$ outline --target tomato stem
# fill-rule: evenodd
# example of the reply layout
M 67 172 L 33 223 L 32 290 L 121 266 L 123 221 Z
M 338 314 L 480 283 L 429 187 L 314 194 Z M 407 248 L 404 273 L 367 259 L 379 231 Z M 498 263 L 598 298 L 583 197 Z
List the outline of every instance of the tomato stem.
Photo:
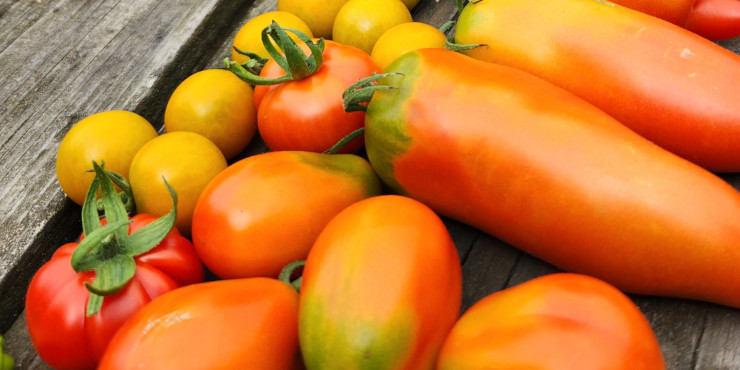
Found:
M 269 26 L 262 30 L 261 38 L 265 48 L 275 62 L 285 71 L 286 75 L 275 79 L 258 76 L 246 67 L 235 62 L 224 59 L 224 66 L 245 81 L 253 85 L 270 85 L 307 78 L 317 71 L 323 63 L 324 39 L 319 39 L 316 43 L 305 34 L 297 30 L 288 28 L 282 28 L 274 21 Z M 307 56 L 294 40 L 290 37 L 286 31 L 293 33 L 307 46 L 311 53 Z
M 302 281 L 302 276 L 303 268 L 306 262 L 305 260 L 299 260 L 290 263 L 283 268 L 280 273 L 278 279 L 293 287 L 296 291 L 300 292 L 301 285 Z M 293 277 L 297 275 L 297 277 Z
M 383 78 L 395 75 L 404 75 L 396 72 L 396 73 L 373 74 L 373 75 L 359 80 L 358 82 L 348 87 L 342 94 L 344 111 L 348 112 L 361 111 L 366 111 L 367 105 L 375 91 L 386 89 L 395 89 L 395 87 L 376 84 L 375 82 Z
M 269 59 L 270 58 L 265 58 L 255 53 L 248 51 L 242 50 L 233 45 L 233 48 L 238 54 L 246 56 L 250 58 L 250 59 L 240 65 L 247 70 L 252 74 L 259 75 L 262 69 Z
M 88 190 L 82 212 L 84 238 L 72 254 L 71 265 L 76 272 L 95 271 L 95 278 L 92 284 L 85 283 L 85 287 L 91 292 L 87 308 L 87 316 L 95 315 L 101 309 L 104 296 L 114 294 L 123 289 L 133 277 L 136 271 L 136 265 L 134 257 L 150 250 L 160 243 L 174 227 L 177 210 L 177 196 L 173 188 L 163 179 L 172 199 L 172 207 L 169 213 L 148 224 L 130 235 L 128 226 L 131 222 L 122 201 L 113 184 L 117 175 L 113 176 L 93 161 L 94 170 L 96 175 Z M 101 225 L 96 205 L 98 188 L 101 192 L 103 209 L 107 224 Z
M 343 148 L 347 144 L 356 138 L 364 133 L 364 126 L 351 132 L 345 136 L 330 148 L 323 152 L 325 154 L 334 154 Z

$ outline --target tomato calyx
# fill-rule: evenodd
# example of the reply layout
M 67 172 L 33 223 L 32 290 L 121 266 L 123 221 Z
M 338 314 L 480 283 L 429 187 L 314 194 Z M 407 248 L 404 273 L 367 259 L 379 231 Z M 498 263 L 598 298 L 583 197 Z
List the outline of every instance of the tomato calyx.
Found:
M 480 47 L 487 46 L 489 45 L 483 43 L 477 44 L 459 44 L 455 42 L 454 37 L 446 37 L 445 44 L 445 49 L 460 53 Z M 444 23 L 439 29 L 439 31 L 446 35 L 449 30 L 455 25 L 455 21 L 451 20 Z M 458 4 L 461 2 L 458 0 Z
M 123 203 L 126 210 L 129 215 L 133 215 L 135 212 L 135 206 L 132 189 L 127 179 L 123 176 L 112 171 L 105 170 L 106 173 L 112 181 L 122 191 L 117 193 Z M 102 197 L 95 200 L 95 203 L 98 213 L 102 213 L 104 209 Z M 92 169 L 87 172 L 93 172 L 96 170 Z M 101 167 L 103 164 L 101 161 Z
M 11 370 L 15 368 L 15 365 L 14 360 L 10 355 L 3 353 L 3 349 L 5 341 L 3 337 L 1 335 L 0 337 L 0 370 Z
M 294 288 L 297 292 L 301 292 L 300 291 L 302 280 L 303 267 L 305 266 L 306 260 L 299 260 L 290 263 L 285 266 L 281 271 L 277 279 L 289 285 Z
M 95 278 L 92 284 L 86 282 L 85 287 L 91 292 L 87 308 L 87 317 L 99 312 L 102 305 L 104 296 L 115 294 L 126 286 L 136 272 L 135 256 L 148 252 L 163 240 L 174 226 L 177 210 L 177 196 L 173 188 L 163 179 L 172 199 L 172 207 L 170 212 L 128 236 L 128 226 L 131 222 L 121 199 L 116 192 L 111 178 L 105 170 L 95 162 L 92 163 L 96 175 L 87 193 L 82 209 L 82 222 L 84 237 L 72 254 L 71 265 L 76 272 L 95 271 Z M 96 202 L 98 187 L 102 194 L 103 213 L 107 221 L 105 226 L 101 225 Z
M 347 88 L 342 95 L 344 112 L 367 111 L 367 105 L 375 91 L 386 89 L 396 89 L 392 86 L 379 84 L 375 83 L 381 79 L 393 76 L 403 76 L 403 73 L 394 72 L 379 74 L 374 73 L 370 76 L 362 79 Z
M 262 41 L 267 51 L 279 66 L 285 71 L 286 75 L 278 78 L 267 78 L 259 76 L 236 62 L 225 59 L 224 63 L 225 67 L 245 81 L 253 85 L 272 85 L 292 81 L 304 79 L 310 76 L 320 68 L 323 62 L 324 39 L 322 38 L 315 42 L 305 34 L 297 30 L 288 28 L 282 28 L 274 21 L 262 31 Z M 309 49 L 312 53 L 307 56 L 294 40 L 290 37 L 286 31 L 293 32 Z M 277 46 L 273 45 L 273 39 Z M 282 54 L 278 49 L 283 50 Z
M 248 57 L 250 60 L 238 65 L 245 69 L 249 72 L 255 75 L 259 75 L 262 69 L 269 59 L 270 58 L 265 58 L 253 52 L 239 49 L 235 46 L 232 47 L 237 53 Z

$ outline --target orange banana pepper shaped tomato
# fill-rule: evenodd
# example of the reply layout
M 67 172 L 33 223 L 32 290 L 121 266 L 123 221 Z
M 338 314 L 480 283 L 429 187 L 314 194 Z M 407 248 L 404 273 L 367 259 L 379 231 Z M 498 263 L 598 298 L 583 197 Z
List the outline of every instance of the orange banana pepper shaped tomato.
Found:
M 396 88 L 375 91 L 366 111 L 365 133 L 368 158 L 381 179 L 397 192 L 416 198 L 440 213 L 471 225 L 567 271 L 588 274 L 602 279 L 628 292 L 690 298 L 740 307 L 740 222 L 740 193 L 719 177 L 654 145 L 600 110 L 560 88 L 515 68 L 479 61 L 447 50 L 427 49 L 408 53 L 389 65 L 385 72 L 400 72 L 379 82 Z
M 290 262 L 305 259 L 311 246 L 321 230 L 332 217 L 351 204 L 360 200 L 380 193 L 380 182 L 367 161 L 358 156 L 348 154 L 334 155 L 306 152 L 281 151 L 264 153 L 246 158 L 233 164 L 214 178 L 203 191 L 196 205 L 193 218 L 192 234 L 195 248 L 206 266 L 220 278 L 254 277 L 258 276 L 277 277 L 282 268 Z
M 312 249 L 304 267 L 301 289 L 299 315 L 299 338 L 304 361 L 308 369 L 432 369 L 439 347 L 458 316 L 461 303 L 461 269 L 455 246 L 439 217 L 427 207 L 415 200 L 395 195 L 384 195 L 363 200 L 343 210 L 324 229 Z
M 721 172 L 740 172 L 740 110 L 737 105 L 740 91 L 740 56 L 718 45 L 671 24 L 639 12 L 603 1 L 591 0 L 483 0 L 464 7 L 457 24 L 456 41 L 460 43 L 483 43 L 488 45 L 470 50 L 467 54 L 477 59 L 508 65 L 526 71 L 566 89 L 603 110 L 636 132 L 666 149 L 712 171 Z
M 583 275 L 562 273 L 543 276 L 492 294 L 473 305 L 457 322 L 446 339 L 440 352 L 437 369 L 442 370 L 512 369 L 585 370 L 663 370 L 665 366 L 659 344 L 649 324 L 638 308 L 628 297 L 612 286 L 600 280 Z
M 252 278 L 203 283 L 181 288 L 159 297 L 143 308 L 128 320 L 115 335 L 107 349 L 99 366 L 99 370 L 116 369 L 239 369 L 284 370 L 300 368 L 297 327 L 298 303 L 298 294 L 290 285 L 271 278 Z

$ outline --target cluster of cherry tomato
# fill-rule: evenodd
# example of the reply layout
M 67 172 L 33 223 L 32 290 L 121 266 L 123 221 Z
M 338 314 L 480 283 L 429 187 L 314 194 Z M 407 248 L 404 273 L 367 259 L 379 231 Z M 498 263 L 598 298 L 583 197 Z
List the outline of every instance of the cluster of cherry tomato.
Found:
M 549 343 L 576 343 L 588 337 L 594 350 L 583 355 L 588 363 L 620 363 L 625 352 L 647 367 L 663 367 L 660 349 L 644 317 L 625 295 L 603 281 L 574 274 L 550 275 L 495 294 L 475 305 L 460 319 L 462 275 L 456 249 L 440 218 L 425 204 L 399 195 L 384 195 L 380 180 L 367 160 L 354 154 L 363 147 L 362 136 L 349 140 L 335 155 L 327 153 L 335 144 L 365 125 L 365 112 L 348 112 L 341 96 L 359 79 L 380 73 L 402 54 L 420 48 L 445 48 L 445 33 L 427 24 L 412 22 L 410 10 L 419 0 L 357 0 L 325 2 L 323 12 L 308 11 L 304 0 L 279 0 L 277 10 L 253 18 L 238 32 L 227 68 L 200 71 L 185 79 L 170 96 L 164 116 L 164 134 L 159 135 L 145 118 L 131 112 L 115 111 L 96 113 L 77 123 L 62 140 L 56 160 L 59 183 L 70 199 L 83 207 L 83 231 L 80 242 L 62 246 L 32 280 L 26 303 L 29 333 L 41 357 L 52 366 L 63 368 L 237 368 L 245 365 L 259 369 L 380 367 L 385 368 L 474 368 L 484 352 L 496 345 L 514 363 L 527 363 L 527 348 L 513 348 L 520 338 L 529 334 Z M 272 151 L 233 162 L 258 133 Z M 285 266 L 306 259 L 299 282 Z M 204 283 L 203 265 L 221 280 Z M 553 347 L 550 366 L 567 368 L 571 363 L 560 363 Z M 133 201 L 136 215 L 129 222 L 124 208 Z M 528 330 L 508 324 L 523 316 Z M 128 273 L 125 286 L 109 285 Z M 105 219 L 98 222 L 98 203 Z M 640 339 L 612 340 L 623 335 Z M 117 268 L 119 260 L 130 267 Z

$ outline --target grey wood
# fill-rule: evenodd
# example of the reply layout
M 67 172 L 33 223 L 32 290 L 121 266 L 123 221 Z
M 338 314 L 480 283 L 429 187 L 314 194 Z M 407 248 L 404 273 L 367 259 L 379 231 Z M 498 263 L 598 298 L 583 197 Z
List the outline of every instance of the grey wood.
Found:
M 277 0 L 258 0 L 253 4 L 247 1 L 192 0 L 157 2 L 146 0 L 115 1 L 111 0 L 0 0 L 0 85 L 0 258 L 0 333 L 5 333 L 8 352 L 14 356 L 20 368 L 48 369 L 31 346 L 22 313 L 23 294 L 31 276 L 56 247 L 73 239 L 79 232 L 79 208 L 64 197 L 55 179 L 53 161 L 59 142 L 70 126 L 86 115 L 108 109 L 129 109 L 141 114 L 160 129 L 165 105 L 173 89 L 190 74 L 206 68 L 220 68 L 231 47 L 231 41 L 242 24 L 257 15 L 275 9 Z M 686 300 L 631 295 L 654 329 L 663 350 L 668 369 L 740 369 L 740 310 Z M 558 269 L 469 226 L 443 218 L 458 249 L 463 271 L 463 311 L 488 294 Z M 438 27 L 456 16 L 457 8 L 454 0 L 422 0 L 412 12 L 414 19 Z M 236 160 L 268 150 L 258 136 Z M 740 38 L 718 43 L 740 55 Z M 740 174 L 722 175 L 731 184 L 740 190 Z

